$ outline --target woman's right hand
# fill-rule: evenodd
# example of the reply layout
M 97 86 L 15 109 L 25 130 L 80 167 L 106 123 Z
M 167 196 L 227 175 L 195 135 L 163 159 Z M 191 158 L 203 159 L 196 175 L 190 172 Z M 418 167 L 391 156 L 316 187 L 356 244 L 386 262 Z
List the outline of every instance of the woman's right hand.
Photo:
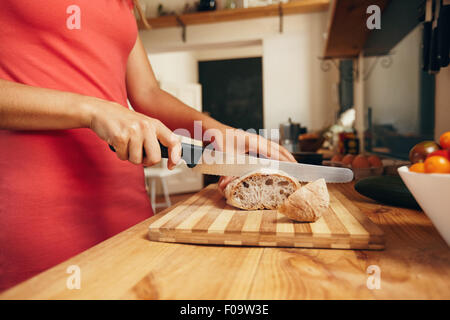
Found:
M 102 139 L 115 148 L 118 159 L 127 160 L 135 164 L 142 164 L 146 166 L 151 166 L 161 161 L 161 153 L 158 139 L 164 146 L 168 147 L 169 155 L 168 168 L 171 169 L 179 162 L 181 155 L 181 143 L 175 134 L 160 121 L 129 109 L 119 104 L 95 98 L 92 98 L 88 103 L 90 107 L 90 128 Z M 143 155 L 143 150 L 145 150 L 145 158 Z

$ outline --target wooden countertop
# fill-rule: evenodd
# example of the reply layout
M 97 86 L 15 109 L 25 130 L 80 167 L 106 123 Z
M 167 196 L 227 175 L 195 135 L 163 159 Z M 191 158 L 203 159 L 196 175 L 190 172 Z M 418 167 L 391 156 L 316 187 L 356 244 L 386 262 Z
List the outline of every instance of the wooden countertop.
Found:
M 386 249 L 382 251 L 320 249 L 235 247 L 192 245 L 150 242 L 147 237 L 148 220 L 143 222 L 1 294 L 0 299 L 450 299 L 450 250 L 426 216 L 420 211 L 383 206 L 359 195 L 353 188 L 352 183 L 338 186 L 366 214 L 386 233 Z M 381 289 L 369 290 L 366 285 L 368 275 L 366 271 L 369 265 L 378 265 L 381 271 Z M 68 290 L 65 283 L 70 275 L 66 271 L 69 265 L 78 265 L 81 270 L 81 289 Z

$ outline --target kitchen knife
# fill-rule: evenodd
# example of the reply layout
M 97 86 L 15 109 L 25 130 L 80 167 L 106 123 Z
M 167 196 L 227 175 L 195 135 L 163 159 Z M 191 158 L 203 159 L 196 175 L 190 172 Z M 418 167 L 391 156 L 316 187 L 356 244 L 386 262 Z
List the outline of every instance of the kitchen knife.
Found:
M 204 150 L 205 149 L 201 146 L 185 143 L 181 143 L 182 147 L 181 155 L 181 159 L 185 161 L 187 166 L 190 168 L 192 168 L 196 166 L 200 159 Z M 161 153 L 161 157 L 168 159 L 169 155 L 168 148 L 159 142 Z M 108 146 L 114 152 L 116 152 L 115 148 L 111 145 Z M 143 157 L 146 157 L 146 153 L 143 149 Z
M 240 154 L 236 155 L 232 155 L 208 148 L 196 145 L 181 142 L 182 150 L 181 158 L 185 161 L 187 166 L 198 172 L 205 174 L 224 176 L 241 176 L 252 171 L 263 169 L 270 170 L 281 170 L 303 182 L 310 182 L 322 178 L 328 183 L 343 183 L 353 181 L 353 171 L 346 168 L 341 168 L 324 166 L 312 165 L 291 162 L 279 161 Z M 161 155 L 164 158 L 168 158 L 168 149 L 160 143 Z M 111 150 L 115 151 L 111 145 Z

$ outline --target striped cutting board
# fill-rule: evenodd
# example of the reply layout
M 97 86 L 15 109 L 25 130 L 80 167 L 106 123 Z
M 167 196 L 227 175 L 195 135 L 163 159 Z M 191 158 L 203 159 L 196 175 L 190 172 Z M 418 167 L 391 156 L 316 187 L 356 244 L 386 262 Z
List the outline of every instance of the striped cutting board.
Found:
M 230 245 L 245 246 L 268 246 L 322 248 L 357 249 L 384 249 L 384 243 L 383 232 L 373 223 L 348 199 L 337 188 L 328 184 L 330 195 L 330 208 L 324 216 L 314 223 L 304 223 L 294 222 L 274 210 L 256 211 L 248 211 L 238 210 L 227 205 L 218 191 L 216 185 L 211 185 L 167 211 L 150 218 L 149 239 L 155 241 L 202 244 Z

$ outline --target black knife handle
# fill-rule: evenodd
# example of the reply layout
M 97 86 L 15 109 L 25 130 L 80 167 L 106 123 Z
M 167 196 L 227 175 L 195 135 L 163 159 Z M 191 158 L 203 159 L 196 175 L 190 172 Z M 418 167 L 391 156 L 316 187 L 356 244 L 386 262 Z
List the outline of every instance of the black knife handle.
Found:
M 204 147 L 186 143 L 181 143 L 182 149 L 181 153 L 181 157 L 186 163 L 189 168 L 192 168 L 196 166 L 204 150 Z M 161 157 L 168 159 L 169 157 L 169 153 L 168 148 L 159 142 L 161 154 Z M 116 152 L 115 148 L 111 145 L 108 147 L 114 152 Z M 146 153 L 143 149 L 143 157 L 146 157 Z
M 161 158 L 165 158 L 168 159 L 169 157 L 169 155 L 168 148 L 162 144 L 158 141 L 159 142 L 161 154 Z M 145 150 L 143 150 L 144 155 L 145 154 Z
M 167 147 L 163 145 L 159 142 L 161 153 L 161 157 L 164 158 L 168 158 L 168 149 Z M 111 145 L 109 145 L 109 148 L 114 152 L 116 152 L 115 148 Z M 143 157 L 146 157 L 146 152 L 144 148 L 143 151 Z

